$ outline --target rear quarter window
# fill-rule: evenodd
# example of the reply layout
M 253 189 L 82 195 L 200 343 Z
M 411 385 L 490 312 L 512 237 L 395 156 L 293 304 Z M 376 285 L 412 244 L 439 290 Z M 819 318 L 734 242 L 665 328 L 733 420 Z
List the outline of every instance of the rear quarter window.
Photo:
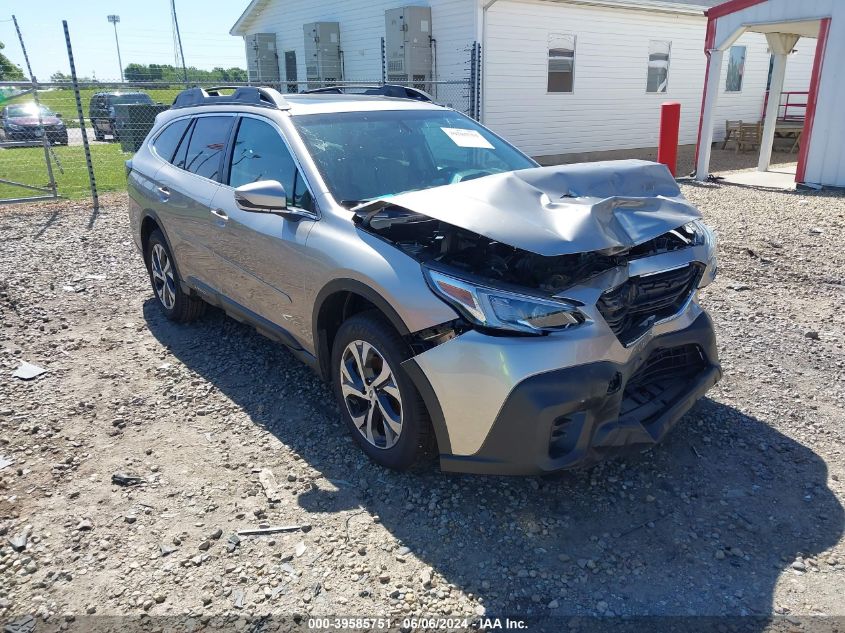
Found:
M 152 148 L 159 157 L 168 162 L 172 162 L 174 154 L 191 120 L 186 118 L 171 123 L 164 128 L 155 139 L 152 144 Z

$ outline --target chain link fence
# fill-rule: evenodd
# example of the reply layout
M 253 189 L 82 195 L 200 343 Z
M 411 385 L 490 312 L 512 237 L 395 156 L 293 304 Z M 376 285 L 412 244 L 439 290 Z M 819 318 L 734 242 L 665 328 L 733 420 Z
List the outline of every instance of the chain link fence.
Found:
M 0 203 L 57 197 L 76 199 L 92 196 L 82 130 L 87 136 L 90 159 L 98 191 L 103 192 L 121 190 L 125 187 L 125 163 L 141 145 L 159 113 L 169 108 L 178 93 L 186 87 L 184 83 L 98 81 L 78 84 L 68 83 L 39 84 L 36 92 L 30 82 L 8 82 L 0 84 L 2 123 L 0 142 Z M 465 80 L 412 82 L 404 85 L 428 92 L 435 102 L 473 116 L 476 100 L 473 93 L 474 84 L 469 77 Z M 359 81 L 264 83 L 286 94 L 336 87 L 348 92 L 364 92 L 366 88 L 383 85 L 380 79 Z M 189 80 L 188 85 L 211 88 L 210 82 L 193 82 Z M 82 111 L 82 121 L 77 109 L 77 91 Z

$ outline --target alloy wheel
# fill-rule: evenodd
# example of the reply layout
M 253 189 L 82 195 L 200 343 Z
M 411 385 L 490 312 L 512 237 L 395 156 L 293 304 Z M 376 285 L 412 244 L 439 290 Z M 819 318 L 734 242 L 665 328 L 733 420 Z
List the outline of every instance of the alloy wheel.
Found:
M 170 257 L 164 247 L 160 244 L 156 243 L 153 247 L 151 255 L 151 272 L 153 280 L 154 289 L 162 305 L 168 310 L 172 310 L 175 305 L 176 297 L 175 292 L 176 288 L 173 268 Z
M 340 370 L 340 388 L 348 411 L 357 429 L 370 444 L 381 449 L 388 449 L 394 446 L 402 433 L 402 407 L 401 396 L 394 372 L 383 355 L 371 344 L 361 340 L 355 340 L 347 345 L 341 357 Z

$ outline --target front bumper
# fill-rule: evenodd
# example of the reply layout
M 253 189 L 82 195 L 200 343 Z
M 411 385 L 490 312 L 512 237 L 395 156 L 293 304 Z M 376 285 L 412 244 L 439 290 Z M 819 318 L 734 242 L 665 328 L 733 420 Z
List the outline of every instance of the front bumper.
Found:
M 534 373 L 517 380 L 490 422 L 483 419 L 485 407 L 482 400 L 474 400 L 492 386 L 471 378 L 459 385 L 465 396 L 463 407 L 470 413 L 458 421 L 459 427 L 445 415 L 438 392 L 443 392 L 442 382 L 433 386 L 429 380 L 432 364 L 412 359 L 405 364 L 427 404 L 433 420 L 440 450 L 441 468 L 446 471 L 486 474 L 529 475 L 586 466 L 626 449 L 640 449 L 659 442 L 674 425 L 721 377 L 712 322 L 707 314 L 698 309 L 687 315 L 686 327 L 655 334 L 622 356 L 609 350 L 604 359 Z M 502 350 L 500 370 L 520 372 L 512 350 Z M 549 354 L 555 354 L 557 346 L 549 344 Z M 470 361 L 484 361 L 478 353 Z M 472 355 L 475 350 L 469 345 L 466 350 Z
M 36 127 L 13 130 L 6 131 L 6 138 L 11 141 L 24 141 L 41 142 L 42 135 L 40 129 Z M 66 128 L 60 128 L 44 127 L 44 133 L 51 144 L 67 144 L 68 136 Z

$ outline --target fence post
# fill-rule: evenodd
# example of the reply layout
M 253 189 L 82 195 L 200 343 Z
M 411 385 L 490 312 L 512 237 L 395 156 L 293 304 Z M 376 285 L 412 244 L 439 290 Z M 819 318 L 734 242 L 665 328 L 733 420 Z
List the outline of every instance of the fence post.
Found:
M 386 58 L 385 39 L 383 36 L 381 39 L 381 83 L 384 84 L 386 83 Z
M 470 51 L 470 75 L 469 98 L 470 98 L 469 111 L 470 116 L 474 119 L 478 119 L 476 110 L 477 98 L 476 87 L 477 65 L 477 42 L 473 42 Z
M 37 112 L 39 127 L 45 159 L 45 162 L 49 180 L 49 186 L 54 199 L 58 197 L 56 184 L 51 162 L 50 153 L 50 142 L 44 128 L 40 103 L 38 95 L 38 87 L 36 78 L 32 72 L 31 66 L 22 35 L 16 18 L 13 14 L 12 18 L 22 50 L 28 73 L 30 77 L 32 85 L 33 97 Z
M 64 31 L 71 75 L 76 104 L 87 167 L 93 203 L 93 208 L 95 215 L 99 210 L 99 201 L 95 177 L 85 123 L 74 60 L 67 21 L 62 21 Z

